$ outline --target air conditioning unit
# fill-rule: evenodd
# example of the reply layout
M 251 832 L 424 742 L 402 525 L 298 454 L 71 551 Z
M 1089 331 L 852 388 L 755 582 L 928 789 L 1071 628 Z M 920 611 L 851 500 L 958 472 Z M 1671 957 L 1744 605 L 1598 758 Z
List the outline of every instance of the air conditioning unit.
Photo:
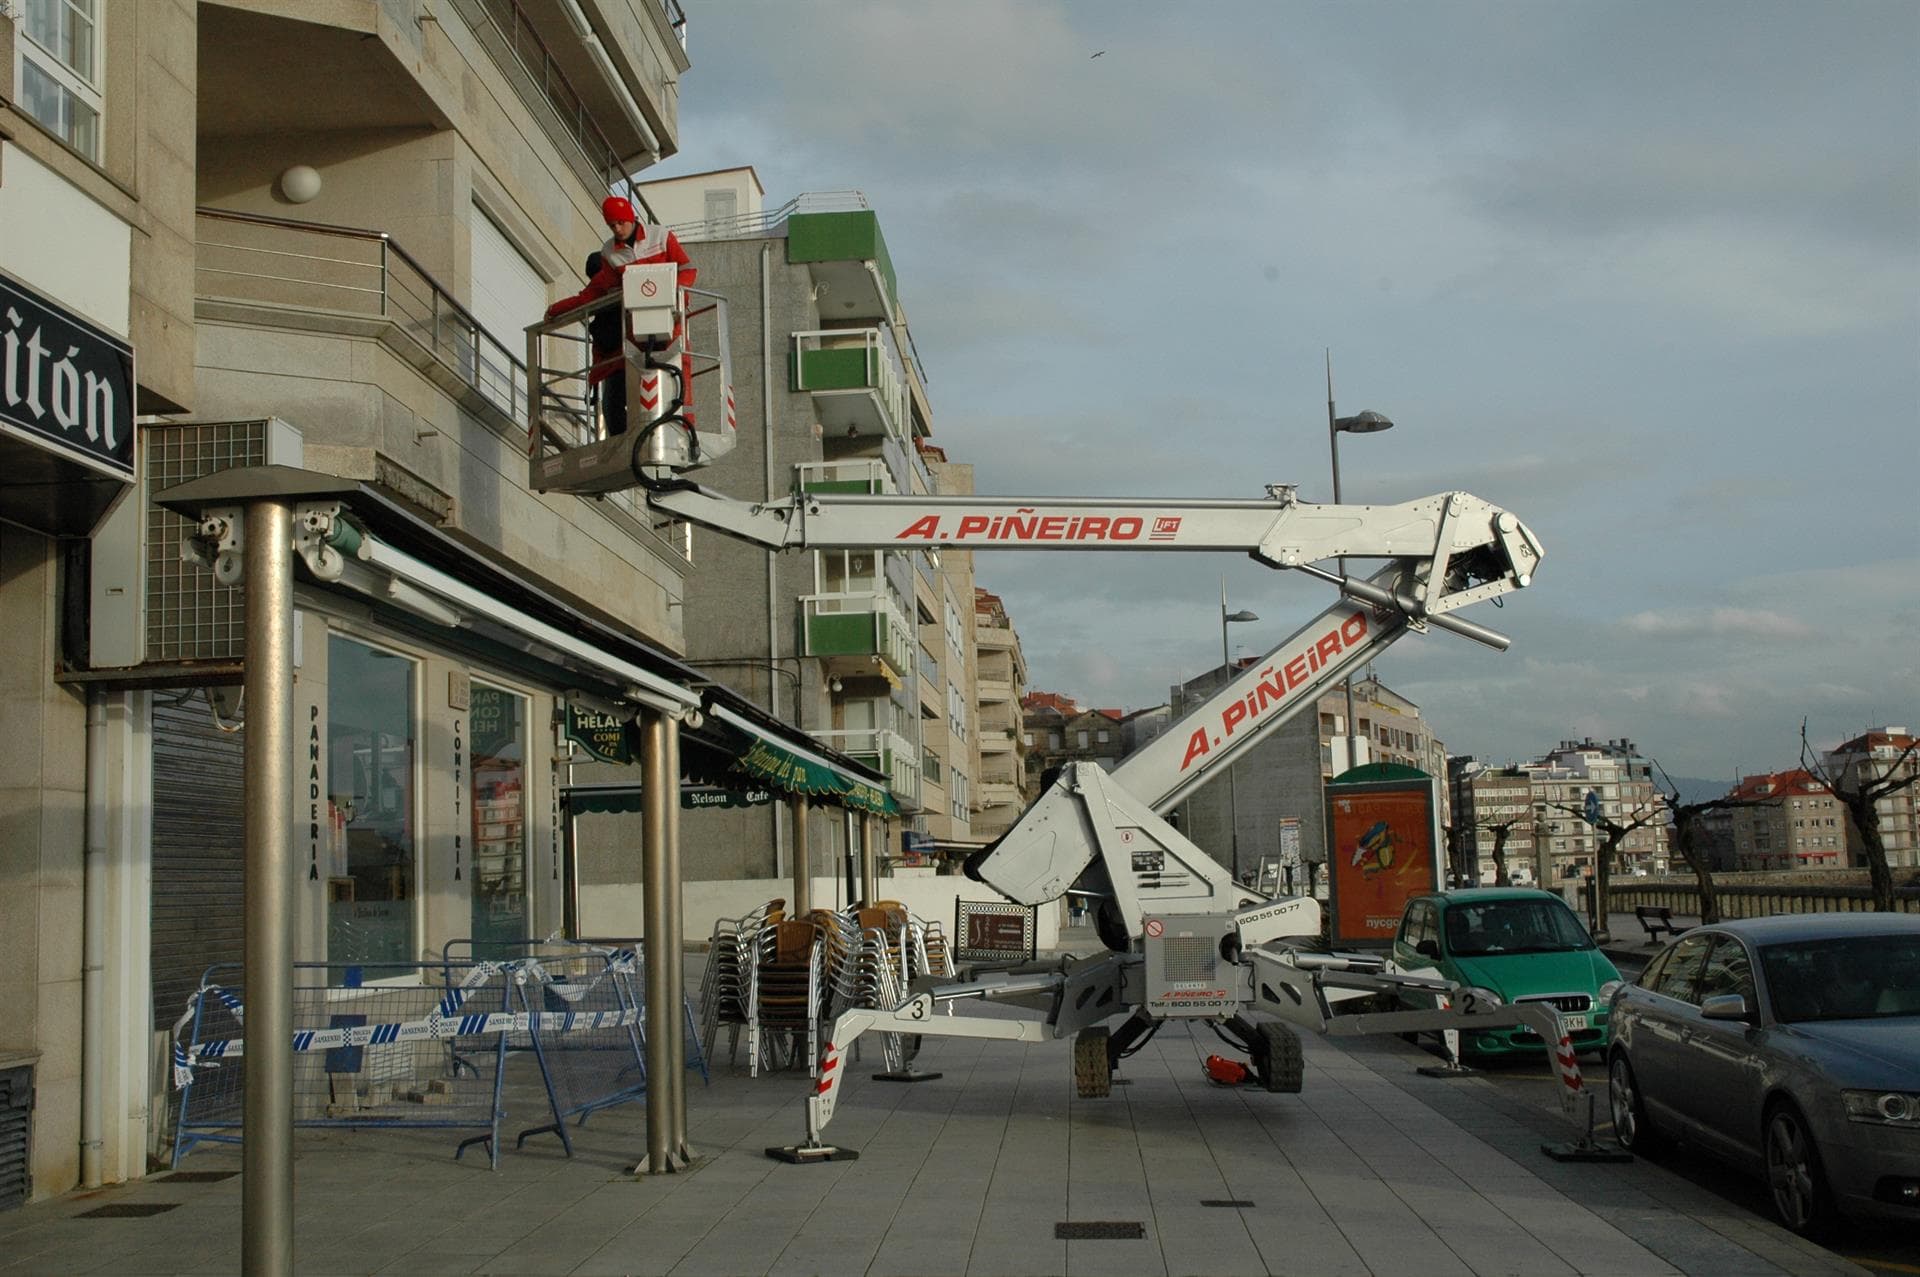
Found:
M 89 662 L 93 668 L 123 668 L 147 663 L 237 659 L 244 653 L 244 592 L 218 585 L 209 571 L 181 562 L 178 551 L 189 521 L 152 504 L 154 495 L 170 487 L 224 469 L 273 464 L 300 467 L 304 460 L 301 432 L 284 420 L 272 418 L 226 422 L 142 424 L 139 428 L 140 481 L 136 499 L 124 500 L 91 539 Z

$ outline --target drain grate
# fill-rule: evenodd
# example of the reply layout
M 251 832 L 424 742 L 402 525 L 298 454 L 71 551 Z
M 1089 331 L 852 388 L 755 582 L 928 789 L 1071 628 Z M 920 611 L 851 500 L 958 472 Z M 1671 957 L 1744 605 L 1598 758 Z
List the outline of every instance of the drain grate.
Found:
M 1129 1086 L 1133 1084 L 1133 1079 L 1129 1078 L 1114 1077 L 1110 1081 L 1110 1086 Z
M 1202 1207 L 1217 1208 L 1231 1208 L 1244 1209 L 1253 1208 L 1255 1204 L 1253 1201 L 1244 1199 L 1203 1199 L 1199 1202 Z
M 213 1183 L 236 1177 L 240 1172 L 231 1170 L 219 1171 L 209 1170 L 174 1171 L 165 1177 L 165 1182 L 174 1183 Z
M 180 1203 L 116 1203 L 99 1207 L 81 1214 L 76 1218 L 87 1219 L 120 1219 L 152 1217 L 176 1209 Z
M 1143 1239 L 1145 1235 L 1144 1224 L 1134 1221 L 1077 1221 L 1056 1223 L 1055 1234 L 1057 1240 L 1126 1240 Z

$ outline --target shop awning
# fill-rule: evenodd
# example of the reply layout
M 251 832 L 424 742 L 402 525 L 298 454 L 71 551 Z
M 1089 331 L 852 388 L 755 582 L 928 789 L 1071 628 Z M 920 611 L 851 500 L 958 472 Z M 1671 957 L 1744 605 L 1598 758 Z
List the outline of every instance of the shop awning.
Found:
M 786 792 L 824 798 L 852 808 L 882 816 L 899 815 L 900 807 L 879 776 L 856 764 L 836 762 L 787 736 L 777 737 L 735 710 L 719 704 L 709 704 L 711 717 L 740 734 L 745 744 L 732 763 L 733 770 Z
M 609 706 L 643 705 L 683 720 L 683 760 L 691 777 L 729 789 L 766 787 L 890 815 L 898 810 L 880 775 L 766 714 L 738 693 L 627 631 L 583 601 L 561 595 L 488 549 L 457 538 L 363 482 L 279 465 L 222 470 L 158 493 L 156 503 L 196 521 L 206 512 L 270 498 L 294 504 L 339 502 L 357 532 L 356 544 L 339 546 L 347 567 L 338 580 L 319 580 L 296 554 L 296 601 L 301 607 L 363 619 L 544 682 L 573 699 Z

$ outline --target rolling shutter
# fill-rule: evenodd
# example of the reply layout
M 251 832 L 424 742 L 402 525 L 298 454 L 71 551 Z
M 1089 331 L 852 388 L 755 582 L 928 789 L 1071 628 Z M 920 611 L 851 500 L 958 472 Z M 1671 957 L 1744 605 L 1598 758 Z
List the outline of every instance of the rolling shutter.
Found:
M 243 949 L 244 735 L 220 731 L 214 722 L 204 692 L 156 693 L 153 707 L 151 949 L 155 1026 L 171 1026 L 207 967 L 215 963 L 241 961 Z
M 24 1066 L 0 1070 L 0 1211 L 15 1209 L 24 1204 L 30 1194 L 30 1151 L 31 1113 L 33 1105 L 33 1069 Z

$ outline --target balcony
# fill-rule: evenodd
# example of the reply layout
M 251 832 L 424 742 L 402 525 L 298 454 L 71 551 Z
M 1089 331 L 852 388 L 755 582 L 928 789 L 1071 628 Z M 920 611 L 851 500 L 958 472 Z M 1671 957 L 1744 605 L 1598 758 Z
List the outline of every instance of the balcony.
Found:
M 197 316 L 246 324 L 376 338 L 494 428 L 517 435 L 522 429 L 527 400 L 526 369 L 514 353 L 492 337 L 455 298 L 384 232 L 316 224 L 201 207 L 196 214 L 195 298 Z
M 814 283 L 820 288 L 820 310 L 823 318 L 839 321 L 875 321 L 891 324 L 896 318 L 897 279 L 875 214 L 866 208 L 847 211 L 794 212 L 786 218 L 789 263 L 808 265 Z
M 894 600 L 884 592 L 816 593 L 801 597 L 801 654 L 826 660 L 830 674 L 856 677 L 878 673 L 876 663 L 886 669 L 888 681 L 897 687 L 913 670 L 917 641 L 910 625 Z
M 823 430 L 829 435 L 871 439 L 904 438 L 907 420 L 904 381 L 891 338 L 880 328 L 801 331 L 793 334 L 794 350 L 791 359 L 791 390 L 810 393 Z
M 893 494 L 898 490 L 886 464 L 878 459 L 808 463 L 795 466 L 796 481 L 801 491 L 815 493 Z
M 920 790 L 920 768 L 917 761 L 918 751 L 904 736 L 887 729 L 849 729 L 812 732 L 815 738 L 887 776 L 890 790 L 906 804 L 917 804 Z
M 1007 806 L 1019 806 L 1021 801 L 1018 785 L 1012 783 L 986 779 L 981 779 L 975 797 L 979 805 L 976 810 Z

